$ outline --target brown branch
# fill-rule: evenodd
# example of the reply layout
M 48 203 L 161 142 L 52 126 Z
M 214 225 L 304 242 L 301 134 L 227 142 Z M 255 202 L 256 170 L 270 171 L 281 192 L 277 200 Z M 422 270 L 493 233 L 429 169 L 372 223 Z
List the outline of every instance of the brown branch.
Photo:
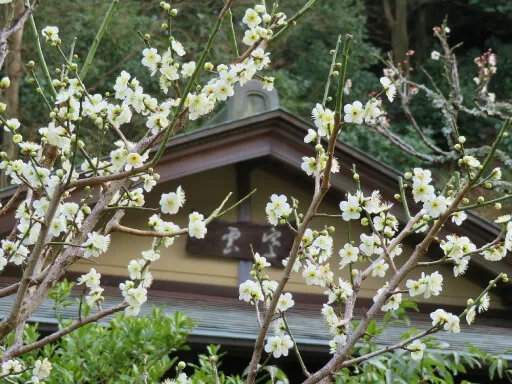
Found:
M 100 311 L 82 320 L 77 321 L 69 326 L 62 329 L 56 332 L 33 343 L 20 347 L 13 348 L 14 346 L 8 350 L 0 357 L 0 361 L 5 361 L 42 347 L 47 344 L 54 342 L 64 336 L 83 326 L 97 321 L 105 317 L 113 314 L 122 310 L 128 306 L 128 304 L 123 302 L 123 303 L 117 305 Z
M 0 211 L 0 216 L 5 215 L 14 202 L 16 201 L 21 194 L 23 190 L 25 185 L 23 184 L 21 184 L 16 190 L 14 194 L 9 200 L 6 204 Z

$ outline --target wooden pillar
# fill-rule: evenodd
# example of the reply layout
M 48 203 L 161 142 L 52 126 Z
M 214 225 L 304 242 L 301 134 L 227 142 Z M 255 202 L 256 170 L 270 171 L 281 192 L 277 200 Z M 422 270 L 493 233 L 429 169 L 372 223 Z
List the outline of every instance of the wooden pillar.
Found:
M 253 165 L 249 162 L 242 162 L 235 165 L 236 175 L 236 196 L 238 201 L 251 192 L 251 187 L 250 176 Z M 247 199 L 237 207 L 237 220 L 240 222 L 250 222 L 252 218 L 251 211 L 251 200 Z M 251 278 L 250 274 L 252 267 L 252 261 L 248 260 L 240 260 L 238 266 L 238 280 L 239 284 Z M 248 248 L 246 251 L 251 252 Z

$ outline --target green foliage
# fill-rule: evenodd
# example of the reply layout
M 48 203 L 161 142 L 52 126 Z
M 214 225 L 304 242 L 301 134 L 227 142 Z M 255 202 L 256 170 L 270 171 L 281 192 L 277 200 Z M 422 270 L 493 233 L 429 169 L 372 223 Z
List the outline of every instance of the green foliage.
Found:
M 170 357 L 169 355 L 188 348 L 184 343 L 193 326 L 192 320 L 177 311 L 173 316 L 162 314 L 162 308 L 155 307 L 151 315 L 135 317 L 127 317 L 123 314 L 117 314 L 107 325 L 94 323 L 82 327 L 53 344 L 46 345 L 41 351 L 34 351 L 23 357 L 25 366 L 32 367 L 36 359 L 47 357 L 52 363 L 51 376 L 44 382 L 57 384 L 74 383 L 144 383 L 143 378 L 147 377 L 147 383 L 159 383 L 164 374 L 175 364 L 177 357 Z M 39 336 L 34 325 L 26 328 L 24 338 L 26 343 L 35 341 Z M 30 378 L 22 376 L 23 380 Z
M 507 361 L 504 357 L 489 354 L 468 343 L 466 350 L 458 351 L 448 349 L 449 345 L 436 337 L 430 336 L 420 340 L 427 348 L 422 359 L 417 361 L 412 358 L 410 352 L 405 349 L 399 349 L 379 355 L 352 367 L 343 368 L 336 377 L 336 384 L 347 384 L 366 383 L 370 384 L 385 383 L 401 384 L 416 383 L 430 383 L 449 384 L 457 382 L 456 376 L 467 373 L 468 369 L 483 369 L 486 365 L 489 370 L 489 376 L 490 380 L 512 378 L 512 371 L 508 370 Z M 378 350 L 383 347 L 377 344 L 375 337 L 381 334 L 389 325 L 403 325 L 409 329 L 401 335 L 401 340 L 405 340 L 420 332 L 420 331 L 412 327 L 407 311 L 412 310 L 418 313 L 418 307 L 414 302 L 406 300 L 401 303 L 399 310 L 387 312 L 380 327 L 376 321 L 372 321 L 367 329 L 367 333 L 362 339 L 351 358 L 355 358 Z

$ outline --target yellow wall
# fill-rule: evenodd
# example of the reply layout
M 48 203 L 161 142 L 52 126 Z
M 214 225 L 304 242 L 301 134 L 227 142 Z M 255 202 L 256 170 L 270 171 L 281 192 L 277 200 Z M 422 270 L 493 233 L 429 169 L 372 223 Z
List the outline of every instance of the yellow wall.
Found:
M 238 286 L 238 261 L 221 257 L 188 255 L 185 251 L 186 237 L 182 235 L 170 248 L 162 248 L 161 259 L 151 265 L 151 271 L 156 279 L 161 280 L 229 286 Z M 147 197 L 146 207 L 157 207 L 161 193 L 174 191 L 179 184 L 184 188 L 187 198 L 185 206 L 178 215 L 164 218 L 181 226 L 186 226 L 188 222 L 188 215 L 193 209 L 208 215 L 224 198 L 228 192 L 235 192 L 235 167 L 227 166 L 184 178 L 177 182 L 169 182 L 159 186 Z M 253 222 L 265 222 L 265 206 L 271 194 L 285 194 L 299 199 L 302 210 L 306 209 L 311 199 L 311 187 L 298 186 L 282 177 L 277 177 L 258 169 L 251 172 L 251 187 L 259 190 L 251 200 Z M 127 276 L 127 266 L 130 260 L 138 257 L 142 251 L 150 249 L 151 239 L 116 233 L 112 238 L 112 246 L 108 253 L 97 260 L 102 266 L 93 266 L 102 273 L 109 275 Z M 475 297 L 482 291 L 478 285 L 463 277 L 454 279 L 451 266 L 436 267 L 444 276 L 444 287 L 442 295 L 428 300 L 433 303 L 463 305 L 469 297 Z M 331 267 L 335 270 L 337 252 L 347 241 L 348 237 L 346 223 L 339 219 L 319 218 L 314 221 L 315 229 L 323 229 L 325 225 L 336 225 L 334 254 Z M 151 214 L 129 211 L 122 223 L 123 225 L 147 229 L 147 219 Z M 300 275 L 294 274 L 288 284 L 289 290 L 293 292 L 312 293 L 322 293 L 322 288 L 306 286 Z M 364 284 L 360 292 L 361 296 L 371 298 L 380 287 L 386 282 L 385 278 L 369 278 Z M 327 213 L 340 213 L 335 201 L 322 203 L 321 211 Z M 403 254 L 395 260 L 399 266 L 410 255 L 411 249 L 405 248 Z M 82 262 L 73 267 L 73 271 L 84 271 L 91 267 L 90 263 Z M 277 280 L 280 275 L 280 268 L 270 268 L 269 275 Z M 352 240 L 357 239 L 359 235 L 358 226 L 352 223 Z M 225 215 L 223 219 L 236 221 L 236 210 Z M 499 306 L 500 299 L 492 296 L 494 309 Z M 337 273 L 344 279 L 348 279 L 348 274 L 346 270 Z M 419 272 L 411 274 L 411 278 L 418 276 Z M 248 245 L 246 253 L 251 253 Z M 354 185 L 347 186 L 353 190 Z

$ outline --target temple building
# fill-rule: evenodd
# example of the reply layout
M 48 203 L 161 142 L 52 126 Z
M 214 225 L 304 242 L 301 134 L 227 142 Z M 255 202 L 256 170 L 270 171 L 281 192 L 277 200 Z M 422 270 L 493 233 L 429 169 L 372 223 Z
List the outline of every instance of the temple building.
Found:
M 254 307 L 238 299 L 238 285 L 249 278 L 251 268 L 251 247 L 272 262 L 268 275 L 278 280 L 282 269 L 281 260 L 288 255 L 291 236 L 287 228 L 269 226 L 264 208 L 272 194 L 284 194 L 298 199 L 302 208 L 306 209 L 312 197 L 313 180 L 301 170 L 302 156 L 314 156 L 314 147 L 304 143 L 304 137 L 311 124 L 280 108 L 277 93 L 263 91 L 258 82 L 252 82 L 241 89 L 205 127 L 184 133 L 171 140 L 163 157 L 156 170 L 161 176 L 159 184 L 146 197 L 146 207 L 159 207 L 160 194 L 175 190 L 180 184 L 185 191 L 187 202 L 178 214 L 169 219 L 181 226 L 187 226 L 189 213 L 195 211 L 209 215 L 229 193 L 233 194 L 227 205 L 232 204 L 256 189 L 255 193 L 236 208 L 212 223 L 204 241 L 180 236 L 170 248 L 161 248 L 161 258 L 152 264 L 151 271 L 155 280 L 141 312 L 150 313 L 153 305 L 165 305 L 165 312 L 181 311 L 198 322 L 189 340 L 196 351 L 211 343 L 221 344 L 228 354 L 230 364 L 237 368 L 246 366 L 258 329 Z M 489 262 L 480 257 L 474 257 L 466 274 L 455 279 L 451 265 L 434 266 L 432 270 L 439 270 L 444 278 L 443 293 L 428 300 L 418 299 L 420 312 L 411 314 L 413 325 L 420 330 L 431 326 L 430 312 L 440 307 L 459 314 L 469 297 L 476 297 L 500 271 L 512 276 L 511 258 L 496 262 Z M 352 165 L 356 166 L 365 195 L 380 189 L 384 201 L 394 202 L 393 196 L 398 191 L 397 172 L 344 143 L 338 142 L 334 151 L 342 170 L 332 176 L 332 187 L 321 206 L 322 213 L 340 214 L 338 205 L 347 192 L 354 192 L 356 187 L 352 175 Z M 296 304 L 287 317 L 301 351 L 313 366 L 325 360 L 329 352 L 329 334 L 320 312 L 325 296 L 321 288 L 306 285 L 301 275 L 293 274 L 285 290 L 292 293 Z M 501 353 L 512 347 L 512 289 L 510 285 L 501 284 L 491 291 L 490 311 L 478 316 L 476 323 L 470 326 L 461 321 L 462 332 L 458 334 L 444 332 L 438 335 L 454 349 L 459 349 L 469 342 L 490 353 Z M 150 247 L 151 239 L 114 232 L 109 252 L 96 260 L 99 265 L 84 261 L 73 265 L 68 276 L 71 280 L 93 267 L 101 273 L 105 299 L 104 307 L 123 301 L 118 284 L 126 280 L 128 263 Z M 468 236 L 479 246 L 495 239 L 500 232 L 494 225 L 475 215 L 470 214 L 461 228 L 447 222 L 442 235 L 453 233 Z M 346 222 L 337 218 L 322 217 L 315 220 L 314 226 L 321 229 L 326 225 L 336 225 L 334 255 L 348 240 Z M 375 292 L 385 283 L 385 279 L 369 278 L 363 286 L 357 304 L 356 317 L 370 306 Z M 30 320 L 49 328 L 57 326 L 52 301 L 48 298 L 34 314 Z M 395 344 L 409 326 L 397 324 L 391 326 L 376 339 L 380 345 Z M 135 228 L 147 229 L 147 219 L 153 212 L 128 211 L 122 223 Z M 399 264 L 405 261 L 419 239 L 419 235 L 409 237 L 404 245 L 404 253 L 395 260 Z M 9 268 L 0 278 L 0 287 L 14 281 L 19 272 Z M 0 218 L 0 231 L 4 234 L 10 231 L 14 222 L 11 214 Z M 428 260 L 438 260 L 442 251 L 434 243 L 429 249 Z M 10 308 L 11 297 L 0 299 L 0 317 Z M 405 217 L 400 204 L 394 204 L 392 211 L 403 223 Z M 76 317 L 77 308 L 72 306 L 63 310 L 63 316 Z M 294 358 L 291 353 L 284 363 L 296 368 Z M 0 198 L 6 201 L 12 189 L 1 191 Z M 352 235 L 359 237 L 358 227 L 353 224 Z M 348 280 L 348 271 L 334 272 Z M 420 272 L 415 270 L 410 278 L 418 277 Z

